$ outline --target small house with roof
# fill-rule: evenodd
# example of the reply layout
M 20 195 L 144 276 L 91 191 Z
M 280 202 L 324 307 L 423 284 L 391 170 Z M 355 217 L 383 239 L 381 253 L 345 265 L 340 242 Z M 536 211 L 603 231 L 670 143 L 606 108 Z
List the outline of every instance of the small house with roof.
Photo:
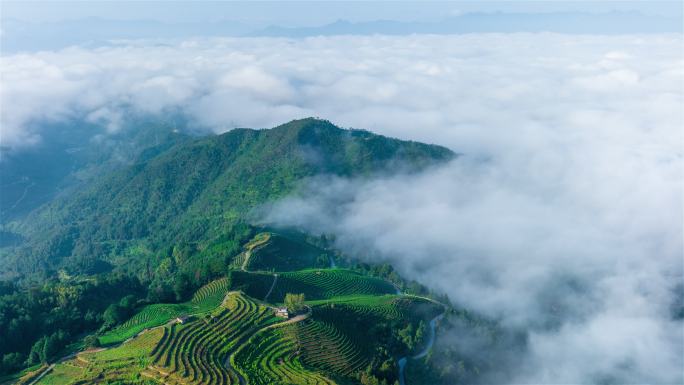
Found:
M 277 307 L 275 314 L 277 317 L 288 318 L 289 318 L 289 313 L 287 307 L 279 307 L 278 309 Z

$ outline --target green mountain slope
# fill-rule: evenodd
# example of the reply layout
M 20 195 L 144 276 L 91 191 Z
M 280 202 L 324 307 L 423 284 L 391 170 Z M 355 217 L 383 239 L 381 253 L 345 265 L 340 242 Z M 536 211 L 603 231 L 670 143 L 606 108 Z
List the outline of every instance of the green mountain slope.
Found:
M 26 220 L 12 224 L 11 229 L 26 239 L 22 246 L 3 253 L 5 274 L 38 273 L 66 267 L 70 272 L 94 272 L 123 265 L 130 272 L 141 272 L 148 262 L 159 263 L 159 253 L 168 255 L 172 246 L 180 248 L 176 262 L 182 265 L 193 255 L 197 255 L 219 243 L 224 244 L 204 259 L 225 258 L 249 235 L 241 225 L 255 206 L 288 195 L 307 177 L 325 174 L 348 176 L 370 176 L 383 172 L 414 171 L 451 158 L 455 155 L 446 148 L 384 137 L 364 131 L 340 129 L 327 121 L 305 118 L 268 130 L 237 129 L 221 135 L 185 142 L 160 151 L 123 170 L 102 176 L 98 181 L 67 197 L 62 197 L 34 212 Z
M 19 218 L 58 195 L 71 193 L 82 184 L 120 167 L 147 159 L 177 144 L 192 139 L 175 128 L 185 122 L 181 117 L 171 116 L 163 119 L 139 116 L 129 112 L 116 133 L 103 134 L 104 128 L 96 124 L 80 121 L 48 124 L 42 129 L 41 140 L 32 148 L 12 149 L 0 145 L 0 225 Z M 4 235 L 0 231 L 0 245 L 12 243 L 11 233 Z
M 389 173 L 414 172 L 455 157 L 447 148 L 383 137 L 365 131 L 341 129 L 326 121 L 306 118 L 265 130 L 237 129 L 221 135 L 198 138 L 180 136 L 167 125 L 154 126 L 152 131 L 136 135 L 135 143 L 127 147 L 130 165 L 110 164 L 112 152 L 103 150 L 100 164 L 94 147 L 74 171 L 65 171 L 54 179 L 53 187 L 82 171 L 90 174 L 26 216 L 17 215 L 12 222 L 1 224 L 0 233 L 12 235 L 10 244 L 0 245 L 0 375 L 15 373 L 41 363 L 43 369 L 79 346 L 71 344 L 116 344 L 178 316 L 189 314 L 202 317 L 222 302 L 226 290 L 243 291 L 255 301 L 279 305 L 287 294 L 305 294 L 308 301 L 323 301 L 361 295 L 392 296 L 395 291 L 393 284 L 377 279 L 378 275 L 399 283 L 391 267 L 354 266 L 351 259 L 330 248 L 328 237 L 316 238 L 289 230 L 254 227 L 254 210 L 294 192 L 311 177 L 324 176 L 371 178 Z M 321 304 L 310 304 L 315 313 L 307 323 L 262 334 L 265 342 L 286 356 L 269 355 L 268 366 L 283 358 L 283 371 L 296 375 L 334 367 L 340 376 L 355 376 L 369 361 L 378 371 L 392 355 L 411 348 L 385 349 L 380 361 L 349 331 L 334 323 L 334 318 L 316 319 L 336 311 L 321 311 Z M 145 367 L 154 364 L 147 356 L 135 360 L 136 352 L 152 350 L 155 343 L 151 337 L 137 344 L 125 345 L 85 359 L 102 360 L 89 375 L 107 369 L 114 377 L 131 374 L 120 368 L 134 361 Z M 331 361 L 321 362 L 306 336 L 316 334 L 329 341 L 330 349 L 340 351 Z M 406 320 L 372 316 L 382 320 L 385 335 L 392 335 L 392 330 L 410 330 Z M 366 299 L 361 298 L 359 313 L 356 307 L 344 314 L 371 320 Z M 334 258 L 344 266 L 358 270 L 363 275 L 340 269 L 326 269 Z M 368 305 L 395 315 L 395 302 Z M 79 368 L 59 365 L 54 374 L 68 376 Z M 308 350 L 293 360 L 291 347 L 302 352 L 305 344 Z M 215 338 L 218 334 L 204 335 L 188 334 L 188 338 Z M 74 366 L 91 368 L 89 363 L 75 359 Z M 211 354 L 214 367 L 225 354 Z M 126 357 L 122 362 L 109 360 L 109 355 Z M 50 376 L 45 383 L 65 383 Z M 96 339 L 82 340 L 83 333 L 90 333 Z M 412 333 L 419 329 L 419 321 L 411 323 Z M 137 374 L 156 376 L 153 369 Z M 164 338 L 155 328 L 155 337 Z M 214 370 L 217 379 L 223 372 Z
M 267 232 L 257 234 L 246 246 L 245 250 L 234 258 L 232 263 L 234 267 L 241 269 L 268 271 L 288 271 L 312 267 L 327 267 L 330 263 L 330 257 L 325 250 L 314 246 L 308 243 L 303 240 L 275 233 Z

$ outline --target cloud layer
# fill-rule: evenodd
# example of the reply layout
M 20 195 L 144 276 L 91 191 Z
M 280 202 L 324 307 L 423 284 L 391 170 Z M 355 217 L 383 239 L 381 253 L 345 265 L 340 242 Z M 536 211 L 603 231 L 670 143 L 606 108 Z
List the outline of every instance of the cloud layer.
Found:
M 117 46 L 95 49 L 72 48 L 61 51 L 2 57 L 2 143 L 16 148 L 40 142 L 42 121 L 82 118 L 101 123 L 104 131 L 116 131 L 129 109 L 156 115 L 181 110 L 199 125 L 220 133 L 233 127 L 269 127 L 294 118 L 320 116 L 341 125 L 369 129 L 387 135 L 445 145 L 465 155 L 450 164 L 415 176 L 395 176 L 368 182 L 349 180 L 312 180 L 300 195 L 281 201 L 267 220 L 338 234 L 340 246 L 353 250 L 372 250 L 381 258 L 392 261 L 402 272 L 449 294 L 455 301 L 530 332 L 529 352 L 511 383 L 682 383 L 683 348 L 682 321 L 672 318 L 677 283 L 682 283 L 682 187 L 683 65 L 681 36 L 567 36 L 551 34 L 473 35 L 456 36 L 338 37 L 300 39 L 208 39 L 160 44 L 156 42 L 124 42 Z
M 87 116 L 115 127 L 123 106 L 154 114 L 178 107 L 218 133 L 234 127 L 269 127 L 291 119 L 312 115 L 324 117 L 342 125 L 369 129 L 390 135 L 444 144 L 456 149 L 489 150 L 505 146 L 512 138 L 526 146 L 535 146 L 538 134 L 573 136 L 568 130 L 594 130 L 599 137 L 613 134 L 603 127 L 619 125 L 653 135 L 672 133 L 680 118 L 676 111 L 681 99 L 682 58 L 678 49 L 682 37 L 674 35 L 650 36 L 590 37 L 547 34 L 475 35 L 452 36 L 366 37 L 327 37 L 296 40 L 259 38 L 205 39 L 166 43 L 149 41 L 121 42 L 118 46 L 93 49 L 78 48 L 0 57 L 3 107 L 0 118 L 4 145 L 27 145 L 40 139 L 41 121 Z M 622 111 L 641 111 L 627 120 Z M 605 139 L 614 142 L 619 139 L 611 136 Z
M 677 164 L 651 170 L 647 180 L 622 180 L 606 173 L 600 181 L 578 169 L 565 169 L 565 175 L 550 180 L 544 172 L 521 163 L 471 160 L 466 156 L 448 165 L 416 176 L 398 176 L 367 182 L 332 179 L 313 179 L 299 195 L 277 203 L 265 220 L 268 224 L 293 225 L 309 231 L 338 234 L 338 245 L 352 253 L 391 262 L 402 273 L 450 296 L 456 303 L 501 321 L 506 326 L 529 331 L 529 354 L 523 367 L 517 367 L 510 383 L 595 383 L 607 378 L 612 383 L 680 383 L 682 378 L 683 320 L 672 319 L 671 310 L 676 300 L 677 283 L 682 281 L 681 168 Z M 603 162 L 585 149 L 574 148 L 577 156 Z M 591 178 L 590 192 L 575 189 Z

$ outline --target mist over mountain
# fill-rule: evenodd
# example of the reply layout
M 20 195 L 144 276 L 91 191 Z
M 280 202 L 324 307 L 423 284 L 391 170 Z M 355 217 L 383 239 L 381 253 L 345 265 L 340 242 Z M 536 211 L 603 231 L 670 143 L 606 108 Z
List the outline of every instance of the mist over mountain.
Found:
M 341 22 L 294 27 L 233 25 L 189 22 L 176 32 L 165 23 L 107 22 L 83 45 L 77 22 L 25 29 L 22 22 L 4 27 L 2 37 L 58 34 L 63 40 L 46 51 L 3 52 L 0 169 L 0 316 L 0 372 L 9 373 L 40 363 L 43 370 L 66 355 L 71 342 L 108 345 L 101 357 L 121 352 L 107 343 L 141 342 L 154 336 L 182 356 L 199 346 L 195 341 L 222 341 L 238 309 L 253 309 L 251 325 L 268 326 L 255 316 L 284 306 L 287 294 L 307 294 L 307 301 L 289 296 L 290 306 L 302 311 L 301 301 L 316 309 L 298 333 L 320 333 L 311 345 L 364 355 L 369 363 L 344 372 L 366 385 L 379 378 L 415 384 L 565 384 L 684 383 L 684 296 L 682 102 L 681 20 L 653 15 L 646 24 L 637 13 L 552 13 L 543 18 L 520 13 L 509 24 L 506 13 L 467 13 L 438 22 L 397 20 Z M 198 369 L 184 369 L 147 352 L 138 358 L 149 376 L 160 379 L 171 368 L 188 383 L 207 374 Z M 213 373 L 229 373 L 239 353 L 212 347 Z M 289 371 L 295 348 L 270 361 Z M 213 332 L 178 341 L 178 330 L 209 330 Z M 413 301 L 432 303 L 422 315 L 409 305 Z M 84 373 L 106 372 L 95 358 Z M 424 355 L 418 354 L 433 330 L 435 337 Z M 208 356 L 200 352 L 186 361 L 197 363 Z M 257 353 L 241 364 L 255 368 Z M 89 20 L 83 30 L 98 27 L 99 20 Z M 71 360 L 50 374 L 61 376 Z M 142 374 L 124 373 L 144 385 Z M 248 343 L 240 352 L 258 350 Z
M 447 294 L 455 303 L 500 321 L 512 331 L 525 330 L 525 347 L 517 354 L 510 353 L 517 348 L 504 344 L 493 348 L 484 341 L 473 340 L 471 346 L 461 343 L 463 335 L 444 333 L 465 356 L 475 357 L 486 346 L 487 354 L 497 355 L 497 368 L 484 376 L 485 384 L 510 379 L 515 383 L 591 383 L 607 377 L 618 383 L 633 381 L 674 384 L 682 379 L 681 364 L 682 319 L 674 309 L 682 309 L 682 233 L 679 177 L 673 168 L 672 174 L 651 175 L 647 191 L 629 193 L 613 184 L 613 192 L 595 185 L 591 193 L 563 190 L 565 181 L 527 180 L 521 184 L 519 165 L 469 159 L 467 154 L 444 166 L 439 166 L 418 175 L 381 178 L 365 182 L 350 178 L 314 178 L 300 193 L 264 210 L 263 223 L 281 226 L 293 226 L 309 233 L 336 234 L 336 246 L 371 263 L 390 262 L 400 273 Z M 593 193 L 606 194 L 607 201 L 596 201 Z M 675 208 L 671 213 L 663 204 Z M 629 332 L 628 341 L 621 337 Z
M 132 114 L 124 121 L 119 122 L 122 126 L 115 130 L 92 121 L 77 119 L 54 123 L 43 122 L 42 135 L 32 147 L 17 150 L 7 147 L 0 149 L 0 172 L 3 176 L 0 180 L 0 220 L 3 225 L 14 219 L 24 216 L 41 205 L 48 202 L 58 195 L 69 194 L 86 183 L 102 175 L 150 156 L 179 142 L 190 139 L 195 132 L 189 129 L 179 132 L 178 127 L 185 126 L 183 118 L 168 116 L 163 119 L 156 117 L 143 117 Z

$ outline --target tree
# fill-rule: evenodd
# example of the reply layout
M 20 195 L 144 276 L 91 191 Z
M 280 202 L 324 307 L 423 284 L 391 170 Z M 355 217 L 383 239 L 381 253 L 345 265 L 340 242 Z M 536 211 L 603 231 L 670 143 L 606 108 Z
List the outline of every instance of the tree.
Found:
M 287 293 L 284 300 L 285 305 L 290 313 L 296 313 L 300 311 L 304 308 L 305 295 L 303 293 L 297 294 Z
M 398 336 L 400 341 L 405 344 L 408 350 L 411 351 L 415 348 L 414 333 L 414 329 L 413 324 L 409 322 L 406 326 L 398 331 Z
M 318 266 L 328 266 L 330 262 L 330 256 L 329 258 L 328 254 L 322 253 L 324 254 L 319 254 L 317 258 L 316 259 L 315 265 Z
M 175 283 L 174 281 L 173 290 L 175 295 L 176 301 L 180 301 L 187 297 L 192 290 L 192 285 L 189 278 L 186 274 L 182 274 L 177 277 Z
M 119 304 L 112 304 L 108 306 L 103 315 L 104 324 L 103 327 L 106 328 L 110 328 L 116 325 L 120 322 L 125 318 L 125 313 Z
M 423 340 L 424 339 L 428 330 L 427 324 L 422 320 L 421 320 L 416 330 L 414 340 L 415 344 L 424 343 L 428 342 Z
M 44 336 L 37 340 L 34 344 L 31 349 L 28 360 L 28 365 L 38 364 L 36 363 L 44 362 L 44 358 L 43 354 L 46 337 Z
M 95 335 L 91 334 L 91 335 L 86 336 L 83 341 L 84 341 L 84 345 L 88 348 L 95 348 L 100 346 L 99 338 Z
M 133 295 L 127 295 L 120 300 L 119 305 L 124 308 L 127 309 L 132 309 L 135 307 L 136 303 L 136 297 Z
M 21 354 L 17 352 L 5 354 L 2 359 L 0 366 L 0 372 L 10 373 L 18 370 L 22 367 L 23 363 L 23 358 Z
M 57 354 L 60 348 L 60 339 L 57 333 L 55 333 L 45 339 L 45 341 L 41 358 L 41 362 L 46 363 Z
M 383 361 L 377 371 L 380 376 L 385 379 L 391 378 L 393 377 L 396 370 L 394 362 L 395 362 L 394 359 L 386 359 L 388 360 Z

